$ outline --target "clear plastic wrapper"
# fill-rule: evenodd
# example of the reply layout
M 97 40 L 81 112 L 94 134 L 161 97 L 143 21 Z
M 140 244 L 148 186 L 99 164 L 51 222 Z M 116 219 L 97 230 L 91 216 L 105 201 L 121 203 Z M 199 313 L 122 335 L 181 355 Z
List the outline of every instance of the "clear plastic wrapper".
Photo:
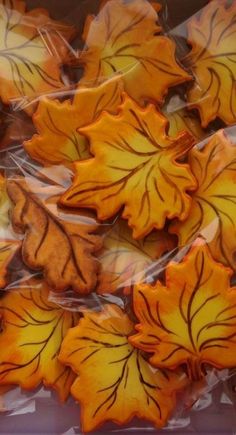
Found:
M 70 435 L 84 433 L 211 433 L 233 434 L 235 426 L 236 307 L 236 181 L 236 105 L 236 1 L 125 0 L 43 1 L 1 0 L 0 5 L 0 26 L 2 45 L 0 52 L 0 97 L 2 102 L 0 120 L 0 284 L 1 288 L 0 379 L 0 433 L 37 433 Z

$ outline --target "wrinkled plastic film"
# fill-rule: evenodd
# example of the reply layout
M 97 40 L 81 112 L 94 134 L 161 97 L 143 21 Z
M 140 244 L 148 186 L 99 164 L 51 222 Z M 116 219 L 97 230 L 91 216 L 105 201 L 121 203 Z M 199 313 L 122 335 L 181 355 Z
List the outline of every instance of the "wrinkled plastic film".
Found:
M 128 81 L 131 70 L 137 68 L 143 61 L 137 58 L 122 70 L 122 61 L 112 68 L 108 54 L 107 69 L 115 70 L 108 76 L 106 68 L 103 76 L 84 78 L 83 56 L 92 40 L 100 48 L 100 33 L 96 33 L 96 26 L 89 28 L 89 15 L 97 15 L 97 21 L 103 17 L 106 21 L 106 12 L 114 0 L 99 2 L 88 1 L 78 5 L 73 2 L 54 4 L 39 1 L 37 6 L 50 10 L 50 20 L 43 19 L 39 10 L 33 17 L 23 19 L 21 28 L 28 28 L 32 38 L 39 36 L 42 44 L 40 49 L 58 70 L 57 77 L 48 78 L 49 72 L 44 73 L 39 69 L 39 78 L 45 82 L 41 89 L 29 83 L 28 77 L 41 63 L 41 53 L 32 60 L 33 66 L 26 59 L 21 77 L 13 59 L 11 65 L 15 76 L 20 77 L 16 97 L 2 103 L 1 116 L 0 170 L 2 177 L 22 186 L 49 214 L 52 228 L 54 220 L 64 233 L 70 231 L 73 239 L 79 228 L 81 238 L 91 236 L 89 243 L 96 246 L 92 252 L 96 263 L 92 266 L 97 278 L 92 292 L 84 284 L 84 292 L 78 293 L 78 280 L 62 289 L 52 287 L 58 279 L 54 273 L 45 304 L 54 304 L 61 311 L 77 316 L 77 323 L 86 316 L 87 311 L 100 314 L 105 306 L 115 306 L 128 315 L 135 325 L 138 321 L 133 308 L 133 288 L 144 283 L 154 286 L 158 281 L 164 286 L 168 265 L 173 262 L 179 264 L 185 259 L 195 241 L 200 237 L 209 245 L 213 242 L 219 230 L 219 221 L 215 218 L 198 232 L 188 243 L 178 246 L 176 235 L 168 231 L 171 224 L 170 219 L 164 226 L 164 232 L 152 233 L 137 240 L 133 238 L 131 229 L 122 217 L 122 210 L 107 219 L 99 219 L 95 210 L 87 209 L 63 208 L 59 202 L 74 180 L 73 160 L 78 160 L 79 151 L 84 161 L 92 157 L 88 153 L 85 138 L 82 149 L 76 135 L 85 128 L 89 125 L 89 113 L 97 109 L 95 92 L 102 87 L 107 98 L 97 115 L 97 120 L 106 110 L 105 104 L 109 105 L 111 116 L 116 114 L 115 105 L 121 106 L 128 85 L 118 84 L 120 75 L 126 84 L 126 77 L 135 99 L 139 93 Z M 235 372 L 233 368 L 218 370 L 207 364 L 204 378 L 186 383 L 185 387 L 177 393 L 177 402 L 165 426 L 161 431 L 201 432 L 206 429 L 198 422 L 212 413 L 216 416 L 220 408 L 228 431 L 233 431 L 235 398 L 234 383 Z M 80 424 L 80 409 L 78 403 L 70 396 L 64 405 L 60 404 L 56 389 L 43 387 L 43 381 L 29 390 L 12 385 L 8 386 L 4 383 L 0 403 L 3 433 L 8 431 L 12 421 L 16 422 L 23 417 L 36 427 L 36 432 L 74 434 L 83 433 Z M 194 148 L 202 151 L 223 127 L 225 137 L 235 144 L 235 126 L 226 123 L 218 117 L 203 127 L 197 107 L 193 109 L 186 96 L 190 81 L 176 86 L 171 86 L 159 102 L 146 98 L 143 107 L 150 101 L 168 120 L 169 136 L 176 136 L 180 131 L 187 130 L 194 138 Z M 162 28 L 159 34 L 174 42 L 176 63 L 183 67 L 183 73 L 189 70 L 184 60 L 190 51 L 187 26 L 190 20 L 197 19 L 204 13 L 207 2 L 200 1 L 193 4 L 167 1 L 160 1 L 162 8 L 159 12 L 158 1 L 148 3 L 147 10 L 151 17 L 158 13 L 158 22 Z M 45 276 L 40 267 L 30 268 L 17 247 L 16 253 L 9 264 L 7 283 L 1 289 L 2 300 L 9 294 L 39 289 Z M 7 191 L 3 188 L 4 194 L 0 200 L 0 241 L 13 241 L 20 244 L 25 242 L 25 232 L 19 231 L 13 203 L 13 197 L 6 200 Z M 68 120 L 64 118 L 62 107 L 56 115 L 51 106 L 38 116 L 40 105 L 56 102 L 70 106 L 76 101 L 81 105 L 85 123 L 78 126 L 78 130 L 67 131 Z M 111 422 L 106 422 L 91 433 L 123 433 L 127 432 L 146 433 L 157 431 L 151 422 L 136 418 L 120 427 Z M 34 139 L 35 135 L 40 135 L 42 126 L 51 132 L 47 143 L 57 144 L 60 151 L 56 157 L 42 152 L 39 143 L 33 159 L 22 145 Z M 55 425 L 50 423 L 50 414 L 46 420 L 48 427 L 38 422 L 47 408 L 51 409 L 55 420 L 59 414 L 68 416 Z M 21 213 L 26 212 L 28 229 L 37 219 L 29 215 L 31 206 L 23 205 Z M 132 12 L 132 0 L 124 2 L 124 22 L 130 12 L 138 14 L 139 10 Z M 33 10 L 36 6 L 29 2 L 26 10 Z M 186 165 L 187 161 L 186 155 L 178 161 Z M 233 274 L 231 281 L 232 288 L 236 280 Z M 187 379 L 185 364 L 182 372 Z M 38 225 L 34 230 L 37 238 Z M 201 99 L 207 98 L 203 91 Z M 47 164 L 41 164 L 45 157 Z M 24 89 L 29 89 L 24 96 Z M 19 10 L 16 14 L 19 20 Z M 61 22 L 55 24 L 52 20 Z

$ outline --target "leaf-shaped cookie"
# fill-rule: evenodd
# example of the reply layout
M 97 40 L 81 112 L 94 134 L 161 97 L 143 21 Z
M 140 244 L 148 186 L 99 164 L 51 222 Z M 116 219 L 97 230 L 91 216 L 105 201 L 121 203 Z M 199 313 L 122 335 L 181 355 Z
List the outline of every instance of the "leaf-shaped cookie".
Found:
M 25 233 L 22 250 L 23 259 L 26 265 L 34 270 L 43 270 L 45 278 L 50 286 L 56 291 L 63 291 L 70 287 L 74 290 L 82 294 L 86 294 L 93 290 L 97 280 L 98 263 L 92 255 L 97 250 L 101 248 L 101 238 L 93 234 L 98 226 L 94 220 L 83 217 L 75 216 L 68 217 L 64 214 L 57 213 L 57 205 L 52 203 L 50 211 L 40 199 L 40 192 L 36 195 L 34 183 L 31 191 L 31 180 L 17 179 L 9 179 L 7 185 L 9 195 L 15 205 L 12 217 L 12 222 L 15 230 L 21 233 Z M 51 210 L 55 210 L 54 214 Z
M 171 224 L 170 231 L 177 234 L 179 238 L 179 245 L 182 246 L 191 242 L 200 234 L 204 236 L 208 242 L 213 257 L 217 260 L 236 269 L 235 255 L 236 249 L 236 224 L 235 220 L 236 210 L 236 193 L 235 182 L 236 160 L 236 147 L 230 141 L 224 131 L 220 131 L 214 135 L 202 150 L 195 148 L 190 151 L 189 156 L 189 161 L 191 169 L 197 180 L 199 188 L 193 194 L 192 204 L 188 218 L 183 225 L 177 221 Z
M 7 269 L 9 264 L 20 247 L 21 245 L 21 241 L 3 239 L 5 240 L 0 239 L 0 288 L 4 288 L 7 284 Z
M 174 138 L 168 137 L 165 132 L 168 122 L 161 114 L 156 111 L 152 104 L 143 110 L 130 99 L 126 97 L 117 116 L 104 113 L 97 122 L 79 130 L 89 138 L 91 153 L 96 157 L 82 162 L 76 162 L 75 166 L 76 174 L 72 187 L 63 195 L 61 200 L 62 204 L 71 207 L 86 207 L 96 209 L 99 219 L 104 220 L 114 215 L 124 206 L 122 215 L 133 229 L 134 238 L 142 238 L 155 228 L 160 229 L 164 226 L 166 218 L 172 219 L 177 216 L 181 221 L 187 217 L 190 205 L 190 198 L 185 191 L 196 188 L 195 181 L 187 164 L 177 163 L 176 159 L 182 157 L 193 146 L 194 138 L 187 132 L 183 132 Z
M 36 112 L 33 117 L 34 124 L 38 132 L 32 139 L 24 143 L 24 147 L 28 154 L 35 160 L 46 166 L 63 164 L 73 169 L 72 162 L 90 157 L 89 149 L 87 141 L 84 136 L 79 133 L 78 129 L 93 122 L 104 110 L 115 114 L 121 101 L 121 81 L 116 78 L 107 82 L 103 85 L 91 89 L 79 87 L 76 92 L 73 102 L 68 101 L 62 102 L 46 99 L 41 101 Z
M 119 221 L 118 224 L 108 231 L 104 238 L 104 245 L 101 253 L 98 257 L 101 266 L 98 279 L 97 293 L 113 293 L 123 287 L 126 294 L 129 294 L 133 284 L 142 280 L 146 274 L 151 265 L 165 253 L 172 250 L 176 247 L 175 239 L 166 232 L 162 231 L 155 231 L 142 240 L 136 242 L 132 237 L 132 233 L 125 222 Z
M 88 17 L 84 30 L 85 49 L 81 53 L 79 61 L 84 67 L 84 75 L 81 82 L 91 86 L 119 74 L 123 81 L 126 92 L 140 104 L 146 99 L 150 99 L 162 102 L 168 88 L 189 80 L 190 76 L 175 62 L 175 43 L 166 37 L 157 35 L 162 30 L 157 24 L 157 13 L 147 0 L 135 0 L 128 2 L 121 0 L 110 0 L 103 7 L 97 17 Z
M 46 387 L 55 388 L 61 400 L 66 400 L 70 392 L 70 388 L 75 378 L 73 372 L 61 364 L 58 360 L 58 356 L 62 341 L 68 330 L 76 324 L 79 318 L 78 314 L 69 311 L 65 311 L 53 303 L 48 300 L 50 290 L 43 281 L 31 279 L 22 287 L 13 289 L 2 298 L 0 302 L 0 311 L 2 318 L 2 331 L 0 335 L 0 345 L 1 349 L 0 360 L 0 385 L 16 384 L 25 389 L 35 389 L 42 381 Z
M 60 78 L 60 65 L 65 61 L 68 56 L 68 42 L 74 34 L 74 29 L 66 25 L 52 20 L 45 9 L 35 9 L 29 12 L 26 12 L 25 2 L 21 0 L 1 0 L 0 3 L 0 47 L 1 56 L 0 81 L 0 95 L 4 103 L 8 104 L 13 99 L 27 97 L 31 97 L 49 92 L 64 86 Z
M 133 331 L 133 325 L 126 314 L 118 307 L 114 305 L 105 305 L 100 313 L 90 312 L 85 312 L 77 327 L 70 329 L 63 342 L 59 358 L 61 362 L 70 366 L 79 375 L 73 384 L 71 390 L 72 395 L 78 400 L 81 406 L 81 420 L 82 430 L 86 432 L 93 430 L 105 422 L 111 420 L 118 424 L 126 424 L 135 416 L 151 421 L 158 427 L 163 427 L 175 406 L 175 392 L 187 384 L 182 372 L 173 374 L 167 371 L 159 371 L 149 365 L 140 351 L 133 348 L 128 341 L 128 337 Z
M 194 380 L 200 379 L 205 374 L 205 364 L 219 368 L 236 367 L 236 288 L 230 288 L 231 270 L 214 261 L 206 244 L 202 239 L 198 239 L 181 263 L 170 262 L 166 270 L 166 286 L 158 282 L 153 286 L 146 284 L 137 285 L 134 290 L 134 307 L 135 313 L 140 322 L 135 328 L 140 332 L 130 339 L 131 343 L 141 349 L 154 354 L 149 358 L 152 365 L 162 368 L 175 369 L 180 365 L 186 364 L 189 376 Z
M 211 2 L 202 10 L 200 18 L 193 17 L 189 22 L 188 27 L 188 41 L 192 48 L 191 52 L 187 56 L 183 62 L 190 68 L 195 80 L 193 85 L 188 92 L 188 100 L 191 105 L 199 110 L 203 126 L 206 126 L 217 117 L 221 118 L 226 124 L 232 124 L 236 122 L 236 95 L 235 91 L 236 69 L 236 4 L 234 0 L 231 7 L 227 8 L 228 0 L 216 0 Z
M 207 133 L 202 129 L 199 121 L 196 116 L 191 113 L 192 112 L 182 109 L 169 113 L 164 110 L 163 113 L 167 118 L 169 122 L 169 128 L 168 132 L 169 136 L 175 136 L 184 130 L 192 134 L 195 139 L 199 141 L 203 140 Z
M 0 174 L 0 228 L 5 228 L 8 226 L 9 222 L 9 218 L 10 202 L 6 189 L 6 181 L 5 177 Z

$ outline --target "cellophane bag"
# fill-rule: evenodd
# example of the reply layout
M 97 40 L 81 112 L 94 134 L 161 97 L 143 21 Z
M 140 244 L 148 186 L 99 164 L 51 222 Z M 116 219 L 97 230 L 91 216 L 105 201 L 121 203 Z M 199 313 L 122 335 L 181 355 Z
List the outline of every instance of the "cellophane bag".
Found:
M 0 95 L 1 101 L 0 124 L 0 320 L 0 433 L 22 434 L 145 433 L 235 433 L 236 301 L 236 1 L 218 0 L 59 0 L 0 0 Z

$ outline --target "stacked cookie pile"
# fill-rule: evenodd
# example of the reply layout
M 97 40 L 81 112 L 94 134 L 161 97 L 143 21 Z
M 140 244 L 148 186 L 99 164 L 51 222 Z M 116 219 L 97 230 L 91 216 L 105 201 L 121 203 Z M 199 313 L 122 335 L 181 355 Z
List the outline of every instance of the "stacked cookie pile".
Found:
M 28 11 L 22 0 L 0 0 L 1 49 L 0 54 L 0 96 L 9 113 L 21 117 L 21 140 L 16 147 L 12 140 L 13 124 L 2 139 L 2 160 L 0 178 L 0 280 L 2 292 L 0 310 L 2 326 L 0 336 L 0 386 L 3 392 L 15 385 L 31 391 L 41 384 L 56 390 L 60 399 L 64 402 L 71 393 L 79 404 L 82 430 L 88 433 L 108 421 L 125 426 L 134 416 L 149 421 L 158 428 L 165 426 L 176 408 L 176 397 L 197 381 L 204 385 L 207 373 L 214 369 L 234 368 L 236 364 L 236 290 L 230 282 L 236 267 L 236 154 L 234 129 L 217 129 L 236 124 L 236 39 L 236 1 L 229 7 L 226 0 L 213 0 L 187 24 L 188 46 L 185 57 L 178 56 L 175 41 L 164 33 L 160 6 L 147 0 L 101 0 L 98 16 L 87 16 L 83 33 L 84 49 L 80 51 L 71 42 L 77 32 L 74 28 L 53 20 L 43 8 Z M 83 71 L 80 81 L 70 81 L 62 65 L 72 70 L 79 66 Z

